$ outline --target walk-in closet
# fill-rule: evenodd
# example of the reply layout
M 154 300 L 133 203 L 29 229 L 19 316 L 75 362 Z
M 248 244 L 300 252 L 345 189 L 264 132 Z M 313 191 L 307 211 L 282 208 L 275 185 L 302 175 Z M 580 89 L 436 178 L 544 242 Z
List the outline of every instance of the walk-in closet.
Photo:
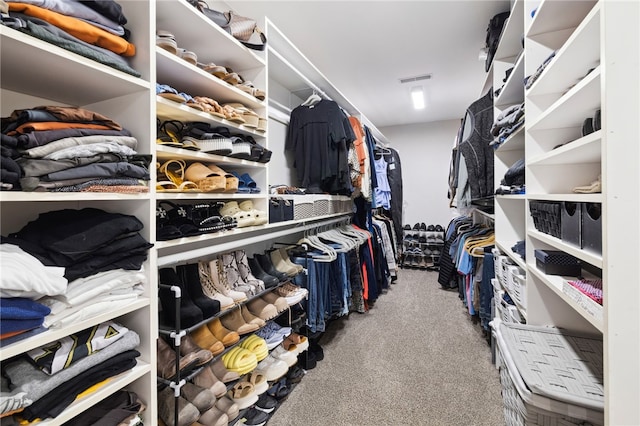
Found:
M 0 238 L 0 424 L 5 425 L 197 426 L 386 425 L 640 425 L 640 293 L 631 272 L 639 257 L 640 3 L 619 0 L 518 0 L 375 2 L 160 0 L 0 0 Z

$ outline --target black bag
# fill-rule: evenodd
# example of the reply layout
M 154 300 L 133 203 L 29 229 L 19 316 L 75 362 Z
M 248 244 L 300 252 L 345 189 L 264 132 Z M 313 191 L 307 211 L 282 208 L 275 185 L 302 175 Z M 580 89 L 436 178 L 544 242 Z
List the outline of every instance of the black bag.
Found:
M 489 70 L 499 43 L 501 34 L 506 21 L 508 19 L 510 12 L 504 12 L 494 16 L 490 21 L 486 33 L 486 40 L 485 40 L 487 51 L 487 57 L 485 63 L 485 71 Z

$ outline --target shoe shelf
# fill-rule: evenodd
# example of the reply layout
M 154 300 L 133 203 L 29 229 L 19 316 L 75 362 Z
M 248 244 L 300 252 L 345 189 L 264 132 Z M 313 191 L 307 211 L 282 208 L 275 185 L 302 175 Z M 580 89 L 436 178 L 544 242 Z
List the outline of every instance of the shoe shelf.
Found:
M 599 65 L 600 61 L 600 6 L 596 5 L 589 13 L 584 20 L 574 31 L 542 73 L 527 92 L 527 96 L 532 99 L 544 98 L 544 102 L 549 104 L 556 101 L 566 89 L 567 82 L 576 82 L 586 75 L 588 70 Z M 572 3 L 577 5 L 579 2 Z
M 261 163 L 219 155 L 211 154 L 179 148 L 158 145 L 156 148 L 156 154 L 159 160 L 179 159 L 187 161 L 196 161 L 220 164 L 220 165 L 235 166 L 244 168 L 263 169 L 267 167 L 265 163 Z
M 594 111 L 600 108 L 601 74 L 601 68 L 598 66 L 573 87 L 567 91 L 564 95 L 550 106 L 528 127 L 528 131 L 532 133 L 550 129 L 574 127 L 580 128 L 585 118 L 593 115 Z M 557 141 L 557 143 L 562 143 L 566 141 Z
M 514 63 L 516 57 L 523 48 L 521 38 L 524 27 L 522 16 L 524 8 L 525 0 L 515 0 L 512 5 L 509 17 L 505 23 L 500 38 L 499 44 L 494 56 L 494 61 L 509 62 Z
M 79 414 L 91 408 L 95 405 L 115 392 L 127 386 L 131 385 L 137 380 L 151 373 L 153 367 L 149 364 L 138 360 L 136 366 L 129 370 L 116 376 L 114 376 L 102 383 L 96 391 L 76 400 L 59 415 L 55 418 L 37 422 L 38 425 L 55 426 L 63 424 Z M 150 410 L 148 406 L 146 410 Z
M 221 104 L 231 102 L 239 102 L 252 109 L 256 109 L 265 108 L 266 104 L 263 102 L 217 77 L 187 62 L 179 57 L 160 47 L 156 47 L 157 81 L 162 84 L 168 84 L 176 89 L 180 92 L 185 92 L 193 96 L 205 96 L 213 98 Z
M 71 325 L 57 329 L 52 328 L 45 331 L 17 341 L 11 344 L 4 342 L 0 352 L 0 361 L 4 361 L 15 356 L 29 351 L 91 327 L 96 325 L 122 316 L 144 308 L 150 305 L 150 301 L 148 298 L 140 297 L 136 301 L 126 304 L 110 311 L 97 315 L 93 317 L 75 322 Z
M 158 201 L 165 200 L 230 200 L 261 199 L 265 196 L 262 194 L 223 193 L 205 193 L 185 192 L 181 193 L 169 192 L 156 192 L 156 198 Z
M 495 199 L 516 200 L 523 200 L 527 197 L 526 196 L 525 194 L 505 194 L 501 195 L 495 195 Z
M 568 143 L 560 147 L 551 150 L 542 154 L 536 155 L 526 161 L 528 166 L 537 166 L 560 165 L 582 163 L 601 163 L 602 141 L 602 129 L 595 132 Z
M 603 259 L 602 255 L 583 250 L 576 246 L 567 243 L 558 238 L 552 236 L 533 229 L 528 230 L 528 236 L 538 241 L 546 244 L 558 250 L 560 250 L 573 256 L 598 268 L 603 269 Z
M 185 0 L 177 0 L 173 1 L 160 1 L 156 3 L 156 29 L 161 30 L 168 30 L 175 35 L 178 46 L 195 52 L 198 56 L 198 62 L 207 63 L 213 62 L 217 65 L 230 67 L 236 72 L 247 69 L 264 68 L 266 64 L 265 60 L 252 50 L 247 48 L 224 30 L 208 19 Z M 228 9 L 218 8 L 222 13 Z
M 209 123 L 214 127 L 221 126 L 228 127 L 231 131 L 260 138 L 264 138 L 267 134 L 244 125 L 233 122 L 190 107 L 185 104 L 181 104 L 164 98 L 160 96 L 156 96 L 156 112 L 161 121 L 170 120 L 177 120 L 183 122 L 199 121 Z M 196 94 L 191 95 L 196 96 Z
M 192 259 L 201 258 L 214 254 L 228 251 L 253 244 L 308 230 L 315 229 L 321 226 L 338 223 L 350 219 L 349 213 L 337 213 L 319 217 L 274 223 L 243 228 L 237 228 L 230 230 L 216 233 L 165 241 L 156 242 L 155 246 L 158 251 L 158 257 L 157 262 L 159 267 L 169 266 Z
M 597 307 L 590 307 L 592 301 L 594 305 L 598 305 L 585 295 L 577 295 L 573 293 L 568 293 L 563 290 L 565 283 L 569 278 L 565 277 L 545 274 L 541 271 L 533 264 L 528 264 L 528 271 L 547 287 L 557 294 L 557 296 L 565 302 L 578 314 L 586 320 L 598 330 L 604 332 L 604 323 L 601 310 L 599 315 Z M 588 301 L 582 299 L 589 299 Z
M 498 96 L 494 100 L 494 106 L 499 109 L 504 109 L 509 106 L 521 103 L 524 101 L 524 85 L 523 81 L 524 77 L 524 54 L 519 55 L 511 73 L 510 74 L 507 80 L 504 84 Z
M 572 30 L 582 22 L 589 12 L 597 2 L 596 0 L 572 1 L 543 0 L 537 9 L 529 27 L 526 32 L 526 37 L 539 43 L 547 46 L 553 49 L 559 48 L 564 42 Z M 528 14 L 532 11 L 525 11 Z
M 8 90 L 72 105 L 86 105 L 134 93 L 146 94 L 150 90 L 149 75 L 143 67 L 132 66 L 143 74 L 143 78 L 138 78 L 82 56 L 76 54 L 8 27 L 0 26 L 1 61 L 2 89 Z M 144 51 L 147 46 L 135 44 L 138 49 Z

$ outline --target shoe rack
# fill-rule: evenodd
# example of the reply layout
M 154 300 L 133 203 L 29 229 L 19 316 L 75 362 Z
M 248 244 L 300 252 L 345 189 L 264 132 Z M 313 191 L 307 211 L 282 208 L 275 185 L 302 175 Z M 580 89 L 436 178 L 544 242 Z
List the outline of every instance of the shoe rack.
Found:
M 559 327 L 601 336 L 604 342 L 605 424 L 639 424 L 640 420 L 637 401 L 640 396 L 640 369 L 636 361 L 639 357 L 640 315 L 636 305 L 640 291 L 628 278 L 628 265 L 635 264 L 640 254 L 637 243 L 639 232 L 637 216 L 640 181 L 638 174 L 638 141 L 640 134 L 637 119 L 640 109 L 638 97 L 629 95 L 638 92 L 639 33 L 637 23 L 640 7 L 636 2 L 515 0 L 498 51 L 504 46 L 505 55 L 495 57 L 493 84 L 504 76 L 497 69 L 503 66 L 514 66 L 514 70 L 495 102 L 496 112 L 504 105 L 503 96 L 516 103 L 524 98 L 526 114 L 525 129 L 513 135 L 496 150 L 495 173 L 497 181 L 515 160 L 525 157 L 526 194 L 496 196 L 496 236 L 499 249 L 526 272 L 526 316 L 528 324 Z M 599 305 L 580 292 L 573 292 L 563 276 L 546 274 L 536 263 L 535 250 L 559 250 L 581 261 L 584 277 L 602 277 L 603 304 Z M 574 226 L 576 235 L 553 236 L 537 229 L 530 212 L 532 206 L 540 202 L 557 204 L 570 213 L 574 207 L 582 214 L 572 217 L 561 214 L 560 227 Z M 523 91 L 522 78 L 533 74 L 554 50 L 556 54 L 529 89 Z M 573 187 L 588 185 L 601 175 L 602 193 L 573 193 Z M 601 109 L 601 130 L 584 132 L 583 123 Z M 510 247 L 518 240 L 526 240 L 526 262 L 510 251 Z M 518 51 L 507 49 L 520 43 L 524 34 L 524 53 L 516 62 L 504 61 L 504 56 L 516 58 Z M 589 243 L 594 238 L 601 241 L 601 249 Z M 600 215 L 585 217 L 585 211 L 598 211 Z M 512 77 L 516 83 L 511 91 Z
M 444 231 L 441 225 L 416 226 L 411 229 L 410 225 L 406 225 L 403 229 L 403 251 L 400 265 L 404 268 L 416 268 L 424 270 L 438 270 L 439 264 L 440 254 L 444 246 Z

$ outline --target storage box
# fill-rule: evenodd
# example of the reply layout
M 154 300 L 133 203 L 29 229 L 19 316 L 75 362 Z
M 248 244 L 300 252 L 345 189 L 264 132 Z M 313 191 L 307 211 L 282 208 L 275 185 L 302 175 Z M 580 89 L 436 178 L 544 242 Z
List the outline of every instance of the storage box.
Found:
M 529 204 L 530 213 L 534 222 L 535 228 L 539 231 L 561 239 L 561 213 L 560 202 L 534 201 L 533 199 Z
M 582 204 L 573 202 L 563 202 L 561 205 L 561 238 L 564 242 L 580 247 L 581 245 L 581 223 L 582 219 L 581 214 L 581 210 Z
M 330 200 L 326 199 L 320 199 L 313 201 L 313 212 L 314 216 L 321 216 L 328 215 L 329 213 L 329 208 Z
M 581 246 L 584 250 L 598 254 L 602 254 L 602 205 L 599 203 L 582 203 L 582 235 Z
M 512 273 L 510 278 L 511 290 L 510 295 L 515 302 L 521 306 L 526 308 L 526 275 L 524 271 L 518 268 L 518 272 Z
M 293 217 L 295 220 L 306 219 L 314 217 L 314 204 L 312 200 L 306 201 L 300 200 L 292 200 L 293 206 Z
M 604 425 L 603 348 L 602 339 L 552 328 L 510 323 L 495 320 L 491 323 L 497 344 L 496 365 L 499 368 L 506 426 L 529 426 Z
M 578 259 L 562 251 L 550 250 L 545 250 L 535 249 L 536 264 L 537 268 L 548 275 L 556 275 L 571 276 L 576 277 L 581 275 L 581 264 Z

